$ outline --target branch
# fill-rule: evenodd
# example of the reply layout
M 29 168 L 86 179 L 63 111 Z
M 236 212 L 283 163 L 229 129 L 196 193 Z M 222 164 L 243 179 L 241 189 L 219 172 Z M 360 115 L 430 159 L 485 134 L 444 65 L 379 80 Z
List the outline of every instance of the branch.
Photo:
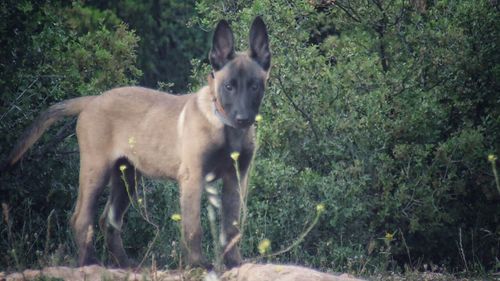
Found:
M 0 117 L 0 121 L 12 110 L 17 107 L 16 106 L 15 104 L 27 91 L 28 90 L 39 80 L 39 77 L 38 77 L 32 81 L 29 86 L 22 91 L 15 99 L 11 104 L 10 108 L 3 114 Z
M 373 3 L 377 6 L 380 11 L 384 12 L 384 10 L 381 3 L 379 2 L 381 1 L 376 0 L 372 0 Z
M 361 20 L 354 15 L 354 13 L 349 12 L 349 11 L 346 7 L 342 6 L 339 2 L 336 2 L 336 5 L 348 15 L 349 17 L 358 22 L 361 23 Z
M 281 78 L 281 72 L 279 71 L 277 78 L 281 89 L 284 94 L 291 104 L 294 109 L 299 112 L 306 121 L 309 122 L 312 131 L 314 135 L 317 142 L 319 142 L 319 135 L 316 127 L 311 117 L 304 111 L 294 102 L 292 98 L 285 89 L 283 82 Z
M 67 122 L 66 123 L 63 127 L 62 126 L 56 134 L 54 138 L 51 139 L 48 143 L 43 146 L 37 156 L 42 156 L 44 155 L 55 148 L 58 144 L 64 140 L 64 139 L 73 134 L 73 130 L 72 129 L 75 123 L 76 123 L 76 119 Z

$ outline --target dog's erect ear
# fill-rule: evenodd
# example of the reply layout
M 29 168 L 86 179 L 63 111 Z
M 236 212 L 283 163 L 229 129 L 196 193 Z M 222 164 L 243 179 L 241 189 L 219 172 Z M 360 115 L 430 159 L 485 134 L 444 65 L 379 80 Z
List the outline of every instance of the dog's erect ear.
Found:
M 233 58 L 235 54 L 234 45 L 234 39 L 232 31 L 227 21 L 221 20 L 217 25 L 213 37 L 212 48 L 210 52 L 209 59 L 213 69 L 216 71 L 220 70 L 225 64 Z
M 271 61 L 271 54 L 269 48 L 269 42 L 267 30 L 266 26 L 262 19 L 258 15 L 254 20 L 251 27 L 249 36 L 250 44 L 250 57 L 259 63 L 264 70 L 269 70 Z

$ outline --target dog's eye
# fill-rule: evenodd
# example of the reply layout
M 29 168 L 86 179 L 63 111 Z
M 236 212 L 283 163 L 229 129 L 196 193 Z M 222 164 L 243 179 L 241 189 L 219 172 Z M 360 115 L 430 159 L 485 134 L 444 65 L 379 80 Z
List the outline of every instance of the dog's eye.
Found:
M 252 83 L 250 87 L 252 91 L 257 91 L 259 87 L 257 83 Z
M 228 83 L 229 84 L 225 84 L 225 89 L 228 91 L 232 91 L 233 90 L 233 86 L 232 85 Z

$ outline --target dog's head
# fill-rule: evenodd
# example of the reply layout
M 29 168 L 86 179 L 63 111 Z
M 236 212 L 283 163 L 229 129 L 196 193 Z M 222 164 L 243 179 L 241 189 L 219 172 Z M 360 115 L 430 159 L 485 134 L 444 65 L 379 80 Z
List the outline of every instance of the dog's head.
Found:
M 263 21 L 260 17 L 256 17 L 252 24 L 249 35 L 249 51 L 245 53 L 234 52 L 234 37 L 227 21 L 223 20 L 217 24 L 213 37 L 213 42 L 209 57 L 211 65 L 213 69 L 213 88 L 215 99 L 214 101 L 216 113 L 222 118 L 227 125 L 238 128 L 245 128 L 252 125 L 258 112 L 264 93 L 265 86 L 271 62 L 271 54 L 269 48 L 269 41 L 266 27 Z

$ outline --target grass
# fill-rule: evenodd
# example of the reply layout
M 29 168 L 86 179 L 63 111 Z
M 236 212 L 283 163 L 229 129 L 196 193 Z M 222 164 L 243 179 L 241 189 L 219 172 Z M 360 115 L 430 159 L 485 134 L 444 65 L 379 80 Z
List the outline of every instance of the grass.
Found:
M 160 202 L 156 205 L 152 204 L 156 197 L 160 201 L 168 201 L 177 194 L 170 194 L 167 186 L 166 191 L 164 185 L 149 181 L 146 185 L 151 195 L 142 200 L 149 200 L 148 217 L 156 223 L 160 233 L 155 243 L 151 243 L 156 235 L 157 230 L 153 227 L 148 231 L 144 232 L 146 226 L 150 224 L 144 220 L 145 214 L 140 214 L 140 210 L 132 209 L 127 219 L 124 235 L 128 253 L 144 262 L 144 265 L 149 265 L 157 271 L 166 268 L 178 268 L 181 264 L 181 260 L 179 244 L 179 223 L 171 219 L 172 214 L 176 214 L 178 209 L 174 208 L 165 209 L 159 205 L 167 202 Z M 51 212 L 45 219 L 45 235 L 38 234 L 38 239 L 27 229 L 34 229 L 36 223 L 31 216 L 26 217 L 25 227 L 18 229 L 11 227 L 18 224 L 12 218 L 9 211 L 10 206 L 3 206 L 3 229 L 9 244 L 7 264 L 3 256 L 2 270 L 17 271 L 26 268 L 38 268 L 46 266 L 63 265 L 75 265 L 74 257 L 75 253 L 69 236 L 60 232 L 65 226 L 60 224 L 57 219 L 57 211 Z M 389 273 L 375 258 L 364 261 L 371 265 L 367 267 L 358 262 L 359 266 L 352 265 L 342 270 L 342 264 L 330 270 L 340 270 L 358 275 L 368 276 L 370 280 L 470 280 L 471 277 L 457 277 L 451 274 L 442 273 L 420 272 L 421 268 L 415 268 L 403 274 Z M 267 260 L 277 254 L 283 254 L 288 251 L 299 253 L 308 248 L 307 238 L 321 220 L 323 210 L 320 204 L 311 223 L 291 242 L 273 240 L 266 246 L 259 247 L 259 242 L 255 247 L 254 257 L 260 260 Z M 211 260 L 216 260 L 221 251 L 215 249 L 216 245 L 213 237 L 218 237 L 211 232 L 205 233 L 205 242 L 210 240 L 214 243 L 204 249 Z M 265 240 L 250 232 L 246 232 L 247 239 L 254 240 L 261 242 Z M 208 215 L 204 213 L 204 229 L 210 229 Z M 36 251 L 40 253 L 34 261 L 28 258 L 29 254 Z M 246 257 L 248 257 L 248 244 L 243 243 L 244 251 L 247 251 Z M 481 279 L 484 273 L 477 272 L 477 280 Z M 270 243 L 278 251 L 270 252 Z M 205 199 L 204 204 L 209 207 L 209 201 Z M 285 260 L 287 259 L 275 259 L 276 263 Z M 97 238 L 96 244 L 102 243 L 101 239 Z M 381 274 L 374 274 L 374 272 L 385 272 Z M 173 239 L 178 242 L 172 244 Z M 314 263 L 309 265 L 315 267 Z M 350 264 L 347 259 L 346 264 Z
M 331 217 L 325 214 L 331 211 L 323 205 L 310 205 L 303 206 L 290 204 L 301 217 L 294 218 L 303 227 L 299 229 L 291 229 L 285 225 L 280 225 L 280 218 L 287 216 L 293 216 L 291 210 L 282 210 L 282 217 L 275 216 L 277 207 L 272 203 L 263 204 L 262 193 L 256 191 L 249 185 L 248 193 L 243 194 L 242 219 L 245 240 L 241 240 L 243 255 L 253 261 L 268 261 L 303 264 L 325 270 L 341 271 L 366 276 L 373 280 L 477 280 L 499 278 L 494 273 L 500 269 L 499 260 L 496 269 L 486 269 L 471 256 L 459 239 L 457 252 L 453 253 L 465 262 L 467 271 L 454 274 L 423 267 L 422 262 L 416 262 L 407 268 L 401 268 L 395 265 L 392 243 L 402 243 L 405 255 L 411 260 L 418 258 L 411 256 L 413 249 L 408 244 L 402 230 L 387 232 L 384 237 L 377 238 L 380 242 L 377 247 L 384 246 L 384 250 L 378 255 L 366 255 L 361 259 L 360 254 L 364 253 L 366 245 L 359 243 L 348 244 L 344 239 L 339 241 L 346 251 L 324 252 L 316 255 L 312 250 L 320 248 L 329 241 L 314 241 L 322 224 L 330 222 Z M 181 240 L 179 223 L 175 216 L 179 212 L 177 187 L 173 184 L 151 181 L 144 181 L 133 200 L 132 207 L 126 218 L 124 236 L 124 243 L 129 254 L 144 265 L 151 266 L 152 272 L 167 268 L 182 268 L 182 260 L 180 246 Z M 67 222 L 69 210 L 50 209 L 43 215 L 37 213 L 28 206 L 12 206 L 2 203 L 2 222 L 0 229 L 3 238 L 0 247 L 7 254 L 0 257 L 0 270 L 17 271 L 27 268 L 36 268 L 59 265 L 75 265 L 75 250 Z M 223 252 L 218 241 L 217 224 L 218 210 L 217 205 L 218 195 L 208 193 L 202 204 L 207 207 L 202 219 L 205 232 L 205 251 L 209 259 L 216 262 L 220 271 Z M 307 201 L 303 194 L 282 194 L 299 203 Z M 101 252 L 97 256 L 105 256 L 102 235 L 96 238 L 97 249 Z M 494 158 L 489 155 L 488 160 L 491 164 L 498 189 L 498 177 Z M 276 231 L 281 231 L 283 236 L 276 235 Z M 335 244 L 334 249 L 340 249 L 339 244 Z M 270 219 L 265 224 L 263 218 Z M 334 265 L 331 260 L 337 261 Z M 23 213 L 18 211 L 24 209 Z

